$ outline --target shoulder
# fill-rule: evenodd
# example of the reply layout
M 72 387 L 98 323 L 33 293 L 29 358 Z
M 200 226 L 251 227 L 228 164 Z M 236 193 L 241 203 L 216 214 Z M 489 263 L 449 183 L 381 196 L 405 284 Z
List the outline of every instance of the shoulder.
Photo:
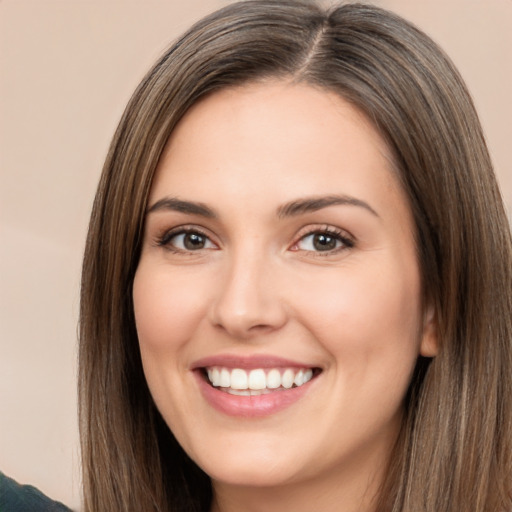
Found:
M 0 511 L 5 512 L 72 512 L 68 508 L 61 503 L 51 500 L 33 486 L 27 485 L 21 485 L 12 479 L 0 472 Z

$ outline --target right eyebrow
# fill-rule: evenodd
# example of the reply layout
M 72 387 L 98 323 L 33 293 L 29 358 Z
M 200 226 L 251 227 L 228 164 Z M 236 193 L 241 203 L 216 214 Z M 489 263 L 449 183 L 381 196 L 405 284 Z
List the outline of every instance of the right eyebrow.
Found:
M 164 211 L 168 210 L 188 214 L 192 214 L 210 218 L 216 218 L 217 216 L 215 212 L 203 203 L 182 200 L 172 197 L 164 197 L 153 204 L 146 210 L 146 214 L 158 211 Z
M 378 213 L 366 202 L 360 199 L 351 196 L 341 195 L 328 195 L 330 196 L 308 197 L 292 201 L 278 208 L 278 215 L 280 218 L 301 215 L 306 213 L 313 212 L 332 206 L 339 205 L 349 205 L 363 208 L 375 216 L 379 217 Z

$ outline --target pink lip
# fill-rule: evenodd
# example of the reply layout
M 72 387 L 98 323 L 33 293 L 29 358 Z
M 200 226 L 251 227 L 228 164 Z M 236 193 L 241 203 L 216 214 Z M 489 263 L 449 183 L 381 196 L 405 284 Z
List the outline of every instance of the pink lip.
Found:
M 194 374 L 198 383 L 200 391 L 208 403 L 217 410 L 227 415 L 232 416 L 250 418 L 254 418 L 266 416 L 276 413 L 290 406 L 296 402 L 308 392 L 311 386 L 316 380 L 316 378 L 299 387 L 284 390 L 280 390 L 267 394 L 256 396 L 242 396 L 232 395 L 210 385 L 200 371 L 195 371 Z
M 207 380 L 204 374 L 203 368 L 215 366 L 219 367 L 248 369 L 263 368 L 313 368 L 312 364 L 306 364 L 278 357 L 266 355 L 257 355 L 246 357 L 226 354 L 222 355 L 207 357 L 194 362 L 191 367 L 202 395 L 211 406 L 220 412 L 230 416 L 250 418 L 264 417 L 279 412 L 295 403 L 307 394 L 316 381 L 316 377 L 302 386 L 292 388 L 285 390 L 277 390 L 270 393 L 254 396 L 243 396 L 233 395 L 212 386 Z
M 191 366 L 192 371 L 199 368 L 211 367 L 216 366 L 220 367 L 245 369 L 268 368 L 278 368 L 282 367 L 289 368 L 313 368 L 311 364 L 299 362 L 275 356 L 267 355 L 262 355 L 242 356 L 230 354 L 223 354 L 219 355 L 206 357 L 194 362 Z

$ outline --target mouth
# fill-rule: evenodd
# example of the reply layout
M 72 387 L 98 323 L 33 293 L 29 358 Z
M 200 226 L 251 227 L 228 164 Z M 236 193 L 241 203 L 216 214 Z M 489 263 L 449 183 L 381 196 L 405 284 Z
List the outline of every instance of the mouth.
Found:
M 242 356 L 231 354 L 221 354 L 200 359 L 192 364 L 190 369 L 195 376 L 201 393 L 208 404 L 221 413 L 240 418 L 260 418 L 272 415 L 290 407 L 295 403 L 300 402 L 316 387 L 316 382 L 323 371 L 320 367 L 272 355 L 256 354 L 249 356 Z
M 258 396 L 296 388 L 303 386 L 320 373 L 321 369 L 308 367 L 298 368 L 282 368 L 278 367 L 272 368 L 256 368 L 250 369 L 222 367 L 223 366 L 209 366 L 201 369 L 204 378 L 211 386 L 219 390 L 233 395 L 242 396 Z

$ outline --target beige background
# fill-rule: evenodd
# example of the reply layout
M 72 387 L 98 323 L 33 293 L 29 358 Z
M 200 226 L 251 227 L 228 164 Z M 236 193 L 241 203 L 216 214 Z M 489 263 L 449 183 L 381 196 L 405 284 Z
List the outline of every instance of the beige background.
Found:
M 103 158 L 121 112 L 138 81 L 171 40 L 199 16 L 229 1 L 215 0 L 146 1 L 79 0 L 0 0 L 0 401 L 0 469 L 21 482 L 30 482 L 55 498 L 79 509 L 79 461 L 76 422 L 76 332 L 80 265 L 88 217 Z M 379 0 L 373 2 L 395 10 L 418 24 L 445 48 L 466 78 L 481 115 L 509 211 L 512 207 L 512 173 L 510 145 L 512 110 L 512 0 Z

